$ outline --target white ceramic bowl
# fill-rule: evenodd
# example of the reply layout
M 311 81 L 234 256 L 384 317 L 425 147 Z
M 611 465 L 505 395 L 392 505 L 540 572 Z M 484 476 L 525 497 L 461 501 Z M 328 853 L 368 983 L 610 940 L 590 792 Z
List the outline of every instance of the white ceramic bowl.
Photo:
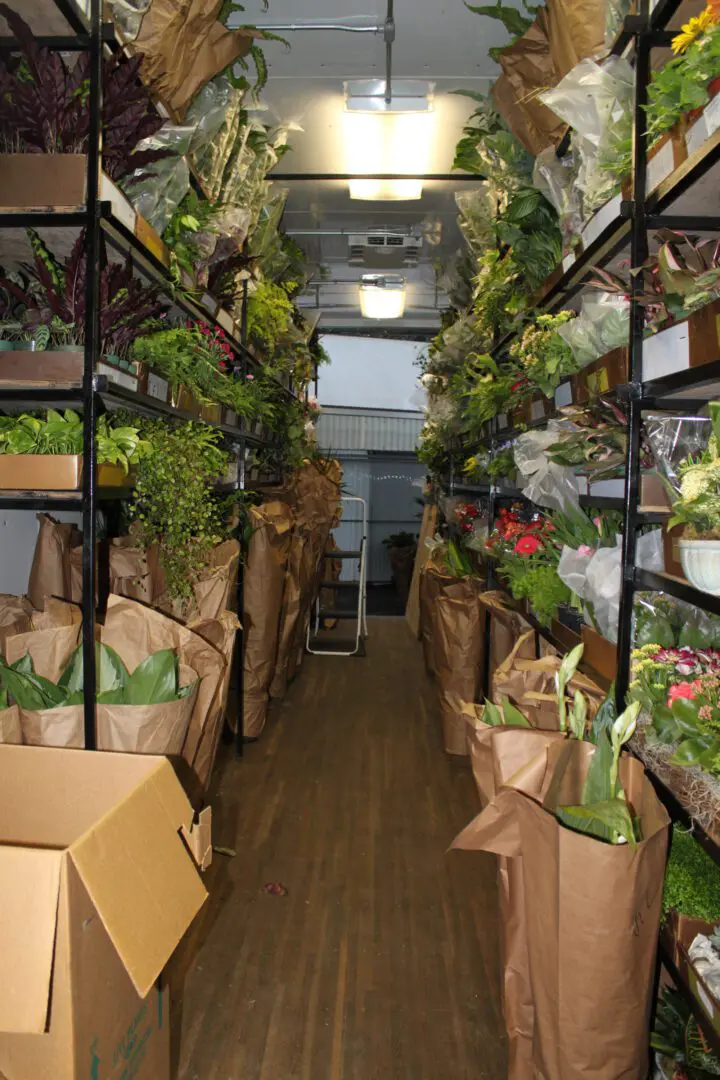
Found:
M 691 584 L 702 591 L 715 595 L 720 595 L 720 540 L 688 540 L 680 539 L 679 543 L 681 563 L 686 577 Z

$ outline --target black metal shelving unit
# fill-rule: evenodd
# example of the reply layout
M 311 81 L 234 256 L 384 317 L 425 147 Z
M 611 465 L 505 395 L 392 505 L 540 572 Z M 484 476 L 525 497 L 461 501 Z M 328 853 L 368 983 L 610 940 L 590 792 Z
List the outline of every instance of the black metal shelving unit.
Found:
M 558 271 L 537 301 L 535 309 L 555 311 L 583 290 L 591 266 L 606 263 L 628 247 L 633 268 L 647 262 L 650 231 L 665 228 L 689 232 L 720 233 L 720 217 L 678 212 L 672 204 L 690 191 L 720 159 L 720 129 L 648 195 L 648 146 L 645 111 L 653 50 L 668 47 L 674 35 L 666 28 L 681 6 L 681 0 L 659 0 L 651 11 L 649 0 L 640 0 L 640 13 L 627 17 L 610 52 L 625 55 L 635 65 L 636 77 L 633 123 L 633 162 L 630 198 L 621 200 L 619 213 L 571 265 Z M 663 592 L 704 611 L 720 616 L 720 598 L 694 588 L 685 579 L 647 571 L 635 565 L 638 530 L 645 525 L 666 523 L 669 512 L 640 508 L 640 439 L 643 415 L 652 411 L 694 415 L 720 394 L 720 349 L 714 362 L 648 380 L 643 377 L 644 311 L 640 299 L 643 284 L 639 275 L 633 275 L 630 309 L 629 383 L 609 388 L 627 405 L 629 417 L 625 486 L 623 497 L 580 496 L 580 505 L 621 511 L 624 518 L 616 691 L 618 705 L 623 707 L 630 679 L 633 610 L 636 591 Z M 697 822 L 663 779 L 647 768 L 648 776 L 672 820 L 686 828 L 720 867 L 720 838 Z M 709 1044 L 720 1051 L 720 1042 L 694 992 L 662 945 L 658 956 L 692 1010 Z M 466 449 L 470 453 L 483 446 L 492 454 L 523 431 L 542 426 L 557 413 L 552 409 L 549 415 L 520 427 L 500 427 L 497 418 L 487 423 L 485 436 Z M 451 475 L 446 491 L 485 499 L 493 522 L 499 499 L 523 499 L 521 491 L 494 486 L 457 484 Z M 493 357 L 502 359 L 522 327 L 521 322 L 492 349 Z M 552 632 L 521 611 L 538 636 L 565 651 Z M 487 684 L 489 661 L 489 613 L 486 626 L 485 675 Z M 487 587 L 503 590 L 489 566 Z
M 268 441 L 239 424 L 212 423 L 154 398 L 114 384 L 95 372 L 100 350 L 99 274 L 88 272 L 86 289 L 84 362 L 82 382 L 64 387 L 0 387 L 0 410 L 67 406 L 83 410 L 83 466 L 82 489 L 76 492 L 29 491 L 0 491 L 0 510 L 81 511 L 83 534 L 82 569 L 83 592 L 82 623 L 85 749 L 96 750 L 96 670 L 95 647 L 96 612 L 93 600 L 99 575 L 95 557 L 98 508 L 129 497 L 132 488 L 98 488 L 96 456 L 96 421 L 102 411 L 122 407 L 141 415 L 162 416 L 211 425 L 237 446 L 240 475 L 232 490 L 246 490 L 246 449 L 268 445 Z M 87 198 L 84 208 L 65 210 L 22 210 L 0 213 L 0 247 L 3 230 L 23 227 L 86 230 L 87 266 L 99 268 L 104 242 L 130 260 L 134 271 L 163 287 L 176 307 L 193 319 L 222 330 L 236 354 L 236 372 L 241 378 L 263 367 L 247 346 L 247 288 L 243 297 L 242 335 L 240 340 L 219 323 L 215 315 L 191 297 L 174 289 L 165 265 L 126 225 L 114 216 L 111 204 L 100 199 L 102 148 L 103 50 L 120 48 L 112 25 L 102 23 L 103 0 L 91 0 L 87 19 L 71 0 L 47 0 L 66 20 L 72 33 L 38 38 L 45 47 L 65 51 L 88 51 L 90 56 Z M 237 673 L 237 753 L 243 754 L 243 563 L 239 564 L 236 609 L 241 625 L 236 638 L 235 662 Z M 294 397 L 292 389 L 274 377 L 276 392 Z M 14 42 L 0 38 L 0 52 L 12 50 Z

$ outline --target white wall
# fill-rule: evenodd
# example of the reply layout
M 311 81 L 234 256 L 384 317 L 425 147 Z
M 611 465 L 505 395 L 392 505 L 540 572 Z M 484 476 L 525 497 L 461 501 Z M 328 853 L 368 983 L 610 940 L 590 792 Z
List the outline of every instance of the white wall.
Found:
M 412 410 L 421 410 L 425 404 L 425 393 L 418 384 L 419 370 L 415 365 L 419 355 L 426 347 L 423 343 L 385 339 L 329 335 L 322 335 L 322 343 L 332 359 L 332 364 L 320 368 L 318 397 L 321 405 Z

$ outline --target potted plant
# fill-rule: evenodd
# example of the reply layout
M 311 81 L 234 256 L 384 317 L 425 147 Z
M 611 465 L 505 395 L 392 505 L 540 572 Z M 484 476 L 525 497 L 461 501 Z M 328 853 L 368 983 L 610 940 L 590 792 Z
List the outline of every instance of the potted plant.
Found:
M 666 526 L 668 530 L 677 525 L 683 525 L 683 533 L 679 542 L 681 563 L 686 577 L 696 588 L 714 595 L 720 595 L 720 402 L 710 402 L 709 407 L 712 430 L 706 449 L 696 456 L 690 455 L 678 465 L 679 496 L 673 503 L 673 515 Z
M 75 411 L 67 409 L 61 414 L 54 410 L 48 410 L 44 418 L 25 413 L 18 416 L 0 416 L 0 489 L 23 490 L 78 490 L 82 484 L 83 420 Z M 129 426 L 111 426 L 106 415 L 98 419 L 96 450 L 98 469 L 98 486 L 103 487 L 119 487 L 129 484 L 130 467 L 138 462 L 149 449 L 149 444 L 140 438 L 137 428 Z
M 407 531 L 402 531 L 390 535 L 383 539 L 382 543 L 386 547 L 392 571 L 395 588 L 403 603 L 407 602 L 417 546 L 417 536 Z
M 86 166 L 89 126 L 90 53 L 80 51 L 69 66 L 61 52 L 41 47 L 26 22 L 3 2 L 0 10 L 18 44 L 21 59 L 11 53 L 0 66 L 0 132 L 4 145 L 19 148 L 19 153 L 1 155 L 4 205 L 12 207 L 41 206 L 76 206 L 85 203 Z M 140 141 L 156 133 L 163 124 L 139 76 L 142 56 L 128 60 L 120 50 L 106 58 L 103 74 L 103 169 L 115 181 L 129 176 L 172 154 L 172 150 L 135 150 Z M 46 154 L 56 159 L 48 166 Z

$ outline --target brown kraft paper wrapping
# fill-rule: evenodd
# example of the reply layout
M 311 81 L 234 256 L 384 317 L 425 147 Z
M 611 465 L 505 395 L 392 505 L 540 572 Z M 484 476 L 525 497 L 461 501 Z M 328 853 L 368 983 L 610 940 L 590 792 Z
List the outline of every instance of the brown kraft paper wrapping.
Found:
M 0 743 L 5 744 L 13 744 L 17 745 L 23 743 L 19 710 L 17 706 L 11 706 L 0 711 Z
M 490 686 L 495 671 L 512 651 L 520 637 L 525 635 L 532 629 L 526 620 L 517 612 L 506 606 L 504 594 L 498 591 L 492 590 L 481 594 L 480 603 L 491 612 L 490 627 L 490 639 L 489 672 Z M 536 655 L 535 644 L 531 639 L 527 639 L 518 655 L 526 659 L 534 659 Z
M 39 523 L 39 530 L 28 585 L 28 598 L 35 608 L 42 610 L 45 598 L 51 596 L 70 598 L 70 555 L 72 547 L 77 545 L 80 534 L 74 525 L 67 523 L 59 523 L 47 514 L 38 514 L 37 518 Z
M 109 568 L 109 592 L 130 598 L 146 604 L 153 600 L 153 584 L 147 551 L 139 547 L 132 535 L 114 539 L 107 545 L 106 552 L 107 564 Z M 81 534 L 77 533 L 68 555 L 69 575 L 69 586 L 65 594 L 71 601 L 78 604 L 82 603 L 83 585 L 82 565 L 83 551 Z M 101 549 L 99 544 L 96 549 L 96 573 L 99 573 L 98 562 L 98 553 Z M 98 580 L 96 592 L 100 592 L 100 581 Z
M 540 92 L 556 86 L 560 79 L 550 51 L 548 17 L 546 9 L 541 8 L 530 29 L 519 39 L 502 51 L 500 61 L 503 73 L 493 86 L 493 98 L 500 113 L 512 132 L 534 156 L 547 147 L 558 143 L 566 127 L 537 97 Z
M 581 60 L 605 53 L 605 25 L 606 5 L 605 0 L 547 0 L 550 48 L 554 64 L 560 80 Z
M 97 709 L 97 746 L 99 750 L 129 753 L 163 755 L 181 755 L 197 695 L 196 674 L 191 669 L 180 665 L 180 686 L 195 686 L 185 698 L 175 701 L 153 705 L 99 705 Z
M 223 675 L 211 714 L 204 727 L 191 765 L 203 789 L 208 787 L 222 732 L 224 720 L 227 708 L 236 636 L 240 623 L 235 614 L 229 611 L 223 611 L 218 619 L 201 621 L 191 624 L 189 628 L 211 645 L 220 653 L 225 662 Z
M 240 553 L 240 546 L 238 540 L 228 540 L 214 547 L 210 553 L 207 565 L 193 585 L 193 599 L 188 601 L 173 600 L 167 593 L 166 581 L 155 546 L 147 554 L 152 582 L 153 606 L 167 614 L 186 623 L 217 619 L 223 611 L 234 604 Z
M 25 597 L 2 594 L 0 598 L 0 655 L 4 655 L 4 649 L 6 638 L 29 631 L 32 626 L 33 607 Z
M 183 757 L 191 767 L 206 724 L 212 719 L 213 707 L 224 673 L 224 660 L 217 650 L 192 631 L 157 611 L 127 598 L 110 595 L 108 602 L 107 615 L 101 633 L 102 641 L 117 652 L 130 671 L 148 656 L 167 647 L 176 650 L 180 663 L 195 672 L 199 681 L 196 697 L 182 751 Z
M 553 731 L 557 729 L 557 698 L 555 690 L 555 676 L 560 669 L 561 658 L 549 655 L 538 659 L 525 659 L 526 652 L 534 647 L 535 633 L 531 630 L 516 641 L 514 648 L 492 675 L 491 696 L 493 702 L 500 705 L 503 697 L 507 698 L 525 714 L 534 728 Z M 588 702 L 588 716 L 591 720 L 607 694 L 581 672 L 576 672 L 568 688 L 571 696 L 576 689 L 582 691 Z
M 522 859 L 498 856 L 498 892 L 500 923 L 501 1001 L 508 1039 L 508 1080 L 526 1080 L 533 1076 L 532 1049 L 534 1022 L 534 1008 L 530 982 Z M 466 720 L 468 728 L 468 741 L 474 777 L 482 806 L 488 806 L 501 785 L 547 746 L 548 741 L 565 739 L 561 732 L 542 732 L 515 727 L 494 727 L 483 722 L 484 706 L 458 701 L 456 707 Z
M 182 121 L 188 106 L 199 89 L 236 60 L 247 54 L 252 43 L 252 37 L 238 31 L 229 30 L 216 19 L 221 5 L 220 0 L 154 0 L 144 17 L 138 37 L 130 46 L 131 52 L 143 54 L 142 72 L 143 80 Z
M 558 805 L 579 804 L 594 747 L 585 742 L 553 742 L 505 782 L 486 809 L 461 833 L 452 846 L 469 850 L 491 851 L 510 858 L 522 857 L 530 978 L 535 1011 L 532 1080 L 645 1080 L 648 1069 L 647 1038 L 667 846 L 669 819 L 638 761 L 623 754 L 619 776 L 634 813 L 640 819 L 643 839 L 637 846 L 608 844 L 560 825 L 553 812 Z
M 452 584 L 455 579 L 450 576 L 444 568 L 430 560 L 421 571 L 419 590 L 420 622 L 420 632 L 426 669 L 429 674 L 435 674 L 436 667 L 435 658 L 435 625 L 437 618 L 436 601 L 442 590 L 448 585 Z
M 420 588 L 421 582 L 421 572 L 429 559 L 429 550 L 426 541 L 434 536 L 437 529 L 437 522 L 438 510 L 437 506 L 427 504 L 424 508 L 419 537 L 416 557 L 414 565 L 405 617 L 407 622 L 416 638 L 421 638 Z
M 292 511 L 283 503 L 276 501 L 251 510 L 253 532 L 249 547 L 245 576 L 244 605 L 245 648 L 244 657 L 244 732 L 249 737 L 258 737 L 265 724 L 269 702 L 269 690 L 276 664 L 287 559 L 290 546 L 292 523 Z
M 271 698 L 283 698 L 287 688 L 290 659 L 297 636 L 297 627 L 301 616 L 302 600 L 302 579 L 303 565 L 306 558 L 306 550 L 311 541 L 311 535 L 304 529 L 296 528 L 293 532 L 290 541 L 284 589 L 280 631 L 275 669 L 269 691 Z
M 434 659 L 441 708 L 445 749 L 449 754 L 467 755 L 466 719 L 454 706 L 456 699 L 471 701 L 475 699 L 482 676 L 481 670 L 484 638 L 484 609 L 480 606 L 478 596 L 483 584 L 476 578 L 467 578 L 444 585 L 435 602 L 435 615 L 433 635 Z
M 81 640 L 81 627 L 79 623 L 63 626 L 55 626 L 14 636 L 6 640 L 6 659 L 9 664 L 13 664 L 29 652 L 33 662 L 34 672 L 56 683 L 67 666 L 73 653 Z

